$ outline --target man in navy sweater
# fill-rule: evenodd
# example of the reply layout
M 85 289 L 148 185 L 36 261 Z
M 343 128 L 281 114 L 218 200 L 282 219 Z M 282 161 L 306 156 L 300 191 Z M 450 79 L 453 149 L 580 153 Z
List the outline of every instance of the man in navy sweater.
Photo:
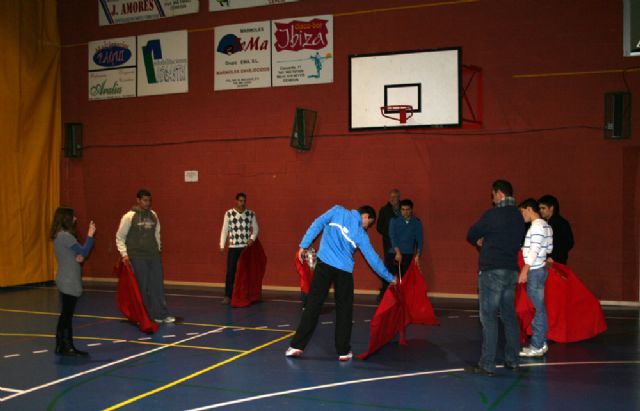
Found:
M 395 279 L 386 268 L 372 247 L 366 231 L 374 222 L 376 217 L 375 210 L 370 206 L 363 206 L 356 210 L 347 210 L 341 206 L 336 205 L 316 219 L 308 229 L 299 246 L 298 257 L 302 263 L 302 255 L 318 235 L 323 232 L 317 257 L 317 262 L 306 305 L 297 330 L 285 355 L 289 357 L 299 357 L 310 340 L 317 324 L 323 304 L 332 283 L 334 284 L 336 311 L 335 345 L 340 361 L 349 361 L 352 357 L 350 342 L 351 337 L 354 290 L 353 271 L 354 263 L 353 254 L 358 247 L 369 264 L 380 277 L 394 285 Z
M 498 337 L 498 313 L 503 324 L 505 333 L 504 364 L 506 369 L 517 369 L 519 364 L 519 331 L 514 302 L 515 290 L 518 279 L 518 251 L 525 232 L 524 219 L 516 206 L 511 183 L 504 180 L 496 180 L 492 186 L 492 197 L 495 207 L 485 212 L 481 217 L 469 230 L 467 240 L 480 248 L 478 285 L 479 293 L 480 318 L 483 337 L 481 358 L 476 366 L 465 368 L 467 372 L 489 376 L 494 374 L 496 366 L 495 361 Z

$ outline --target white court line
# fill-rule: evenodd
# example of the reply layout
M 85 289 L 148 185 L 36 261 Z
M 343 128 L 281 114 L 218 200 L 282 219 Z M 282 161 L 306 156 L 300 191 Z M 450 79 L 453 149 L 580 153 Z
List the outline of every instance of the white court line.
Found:
M 0 387 L 0 391 L 13 392 L 22 392 L 22 390 L 16 390 L 12 388 L 2 387 Z
M 10 355 L 5 355 L 4 358 L 7 358 L 18 357 L 21 355 L 19 354 L 8 354 Z
M 288 327 L 291 325 L 289 324 L 280 324 L 282 325 L 277 325 L 278 328 Z
M 90 343 L 92 344 L 87 344 L 88 347 L 100 346 L 103 344 L 101 343 Z
M 334 323 L 331 321 L 324 321 L 326 322 L 321 322 L 322 325 L 326 325 Z
M 163 335 L 162 338 L 174 338 L 177 336 L 175 335 Z
M 269 398 L 303 392 L 337 387 L 350 385 L 411 377 L 428 375 L 432 375 L 464 371 L 463 368 L 450 369 L 418 372 L 394 375 L 346 381 L 288 390 L 276 392 L 224 402 L 186 410 L 189 411 L 200 411 L 207 410 Z M 618 364 L 640 364 L 640 361 L 591 361 L 589 362 L 571 362 L 549 363 L 521 364 L 520 367 L 564 366 L 565 365 L 595 365 Z M 502 366 L 497 367 L 502 369 Z
M 60 383 L 69 380 L 83 376 L 118 364 L 162 350 L 166 349 L 203 336 L 217 332 L 223 329 L 224 327 L 219 328 L 208 331 L 197 336 L 190 337 L 167 345 L 162 346 L 127 357 L 121 359 L 116 361 L 104 364 L 95 368 L 84 371 L 56 380 L 22 391 L 6 397 L 0 398 L 0 403 L 16 397 L 43 389 Z
M 150 340 L 153 338 L 149 337 L 142 337 L 137 339 L 140 341 Z
M 33 354 L 39 354 L 49 352 L 47 351 L 49 350 L 46 349 L 42 350 L 32 351 Z
M 197 335 L 200 333 L 194 332 L 190 332 L 188 333 L 185 334 L 191 336 L 193 335 Z
M 112 343 L 116 344 L 120 343 L 124 343 L 128 341 L 126 340 L 113 340 Z

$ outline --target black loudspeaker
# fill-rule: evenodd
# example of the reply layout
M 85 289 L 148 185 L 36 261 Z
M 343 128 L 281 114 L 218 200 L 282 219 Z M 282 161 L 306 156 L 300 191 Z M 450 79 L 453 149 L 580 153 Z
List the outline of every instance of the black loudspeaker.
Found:
M 83 126 L 81 123 L 66 123 L 64 129 L 64 156 L 74 158 L 81 157 L 82 153 L 82 148 Z
M 631 93 L 625 92 L 611 92 L 605 94 L 604 139 L 626 139 L 630 138 L 631 130 Z
M 315 128 L 317 112 L 301 108 L 296 108 L 294 120 L 293 130 L 290 141 L 290 146 L 300 151 L 310 151 L 313 137 Z

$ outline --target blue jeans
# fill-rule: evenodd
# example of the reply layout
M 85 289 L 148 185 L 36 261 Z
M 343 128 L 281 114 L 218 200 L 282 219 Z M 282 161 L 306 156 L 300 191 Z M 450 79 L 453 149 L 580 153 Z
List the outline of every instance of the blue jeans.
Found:
M 515 367 L 519 362 L 519 327 L 515 311 L 515 290 L 518 274 L 517 270 L 501 269 L 480 271 L 478 280 L 479 288 L 480 319 L 482 326 L 483 337 L 481 358 L 478 363 L 480 367 L 488 371 L 495 371 L 496 366 L 495 362 L 497 347 L 499 327 L 498 322 L 498 313 L 503 324 L 505 333 L 504 364 Z
M 535 348 L 542 348 L 546 340 L 548 325 L 544 297 L 544 289 L 548 273 L 546 267 L 543 267 L 538 269 L 531 269 L 528 274 L 527 287 L 527 293 L 536 310 L 535 315 L 532 321 L 532 336 L 530 341 L 530 345 Z

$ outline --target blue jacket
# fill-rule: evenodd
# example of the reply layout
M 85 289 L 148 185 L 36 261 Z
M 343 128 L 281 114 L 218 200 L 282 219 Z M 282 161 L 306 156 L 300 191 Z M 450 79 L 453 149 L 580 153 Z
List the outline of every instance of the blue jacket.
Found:
M 514 206 L 508 206 L 504 207 L 496 207 L 488 210 L 482 216 L 469 230 L 467 237 L 468 241 L 475 245 L 478 239 L 484 238 L 482 246 L 480 250 L 479 267 L 480 271 L 495 269 L 506 269 L 519 271 L 518 260 L 518 253 L 525 231 L 525 224 L 522 216 L 519 210 Z
M 341 206 L 336 205 L 320 216 L 311 224 L 299 245 L 302 248 L 308 248 L 320 232 L 324 230 L 317 256 L 323 262 L 338 269 L 351 273 L 353 272 L 354 264 L 353 254 L 358 247 L 372 269 L 381 277 L 390 283 L 394 278 L 385 267 L 371 245 L 368 235 L 362 226 L 362 218 L 357 210 L 348 210 Z
M 422 254 L 423 242 L 423 227 L 421 221 L 413 215 L 407 222 L 401 215 L 392 219 L 389 225 L 389 234 L 391 238 L 392 247 L 395 253 L 395 249 L 397 246 L 402 254 Z

